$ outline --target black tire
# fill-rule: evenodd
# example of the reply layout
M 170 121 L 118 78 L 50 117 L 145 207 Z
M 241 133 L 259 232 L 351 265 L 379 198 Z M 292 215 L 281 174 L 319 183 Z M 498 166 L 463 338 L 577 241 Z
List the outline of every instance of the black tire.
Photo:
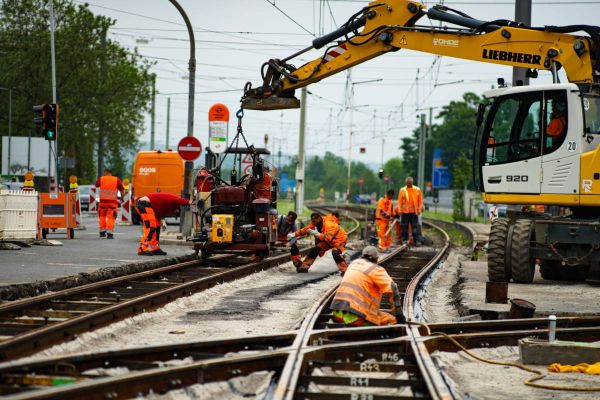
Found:
M 540 266 L 540 274 L 544 280 L 561 280 L 561 269 L 562 267 L 560 262 L 558 261 L 542 260 Z
M 535 271 L 535 264 L 530 257 L 530 249 L 533 233 L 533 221 L 525 219 L 515 221 L 514 230 L 513 228 L 511 251 L 511 259 L 512 279 L 518 283 L 529 283 L 533 282 Z
M 75 237 L 75 232 L 74 228 L 69 228 L 69 239 L 74 239 Z
M 499 218 L 494 220 L 491 227 L 488 251 L 488 279 L 492 282 L 506 282 L 510 281 L 511 275 L 511 271 L 506 265 L 506 246 L 509 224 L 509 220 L 504 218 Z
M 48 229 L 46 228 L 42 228 L 41 233 L 42 239 L 46 239 L 48 231 Z

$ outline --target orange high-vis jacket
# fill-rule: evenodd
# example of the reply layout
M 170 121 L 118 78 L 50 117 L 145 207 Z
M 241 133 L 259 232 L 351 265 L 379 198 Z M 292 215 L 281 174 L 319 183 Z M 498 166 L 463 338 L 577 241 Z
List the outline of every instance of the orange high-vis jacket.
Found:
M 376 220 L 383 220 L 387 221 L 391 218 L 393 211 L 393 201 L 384 196 L 384 197 L 378 200 L 376 211 Z
M 564 114 L 559 114 L 551 120 L 551 121 L 547 128 L 547 134 L 550 136 L 555 138 L 562 134 L 565 129 L 566 125 L 566 120 Z
M 115 176 L 103 176 L 99 178 L 99 190 L 100 202 L 105 203 L 118 203 L 119 178 Z
M 330 308 L 334 310 L 346 311 L 354 314 L 376 325 L 385 325 L 398 322 L 394 316 L 380 310 L 381 299 L 384 294 L 388 294 L 393 314 L 401 305 L 401 297 L 397 285 L 388 274 L 385 269 L 363 258 L 360 258 L 351 262 L 336 293 Z
M 406 187 L 401 188 L 398 197 L 398 209 L 400 213 L 414 213 L 418 215 L 421 214 L 423 207 L 423 203 L 421 189 L 413 185 L 411 189 Z
M 327 243 L 332 247 L 338 248 L 342 252 L 347 241 L 347 235 L 345 231 L 341 226 L 330 219 L 324 220 L 323 218 L 323 222 L 318 239 Z M 317 227 L 311 223 L 305 227 L 295 232 L 295 236 L 306 236 L 309 229 L 317 230 Z
M 321 218 L 325 221 L 331 221 L 337 224 L 339 224 L 339 219 L 332 214 L 329 214 Z

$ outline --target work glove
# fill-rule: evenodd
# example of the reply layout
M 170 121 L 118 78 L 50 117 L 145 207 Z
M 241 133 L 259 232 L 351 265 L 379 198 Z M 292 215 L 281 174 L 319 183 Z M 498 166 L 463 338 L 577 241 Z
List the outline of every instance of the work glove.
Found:
M 320 232 L 318 230 L 308 229 L 307 232 L 310 235 L 312 235 L 317 238 L 320 236 Z
M 289 241 L 293 239 L 294 237 L 295 239 L 295 233 L 291 232 L 293 233 L 289 233 L 287 236 L 287 240 Z
M 387 213 L 384 211 L 380 211 L 380 213 L 383 217 L 387 218 L 391 218 L 391 216 Z

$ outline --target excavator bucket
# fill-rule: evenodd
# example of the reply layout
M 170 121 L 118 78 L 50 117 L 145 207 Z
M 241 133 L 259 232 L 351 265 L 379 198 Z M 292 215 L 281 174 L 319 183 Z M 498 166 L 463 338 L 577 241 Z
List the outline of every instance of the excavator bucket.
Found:
M 274 110 L 287 109 L 300 108 L 300 100 L 294 97 L 280 97 L 276 95 L 270 95 L 272 96 L 261 98 L 247 96 L 242 101 L 242 105 L 243 109 L 250 110 Z

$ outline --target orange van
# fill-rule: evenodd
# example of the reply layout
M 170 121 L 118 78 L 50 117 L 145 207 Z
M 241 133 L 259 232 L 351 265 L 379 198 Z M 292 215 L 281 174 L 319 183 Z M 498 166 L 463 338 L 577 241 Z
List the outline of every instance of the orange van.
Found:
M 169 193 L 177 196 L 181 196 L 184 184 L 184 160 L 180 157 L 178 153 L 170 150 L 164 151 L 159 150 L 145 151 L 139 151 L 136 156 L 133 169 L 131 187 L 131 193 L 133 201 L 150 193 L 159 192 Z M 141 222 L 140 216 L 134 208 L 132 210 L 132 222 L 137 225 Z

